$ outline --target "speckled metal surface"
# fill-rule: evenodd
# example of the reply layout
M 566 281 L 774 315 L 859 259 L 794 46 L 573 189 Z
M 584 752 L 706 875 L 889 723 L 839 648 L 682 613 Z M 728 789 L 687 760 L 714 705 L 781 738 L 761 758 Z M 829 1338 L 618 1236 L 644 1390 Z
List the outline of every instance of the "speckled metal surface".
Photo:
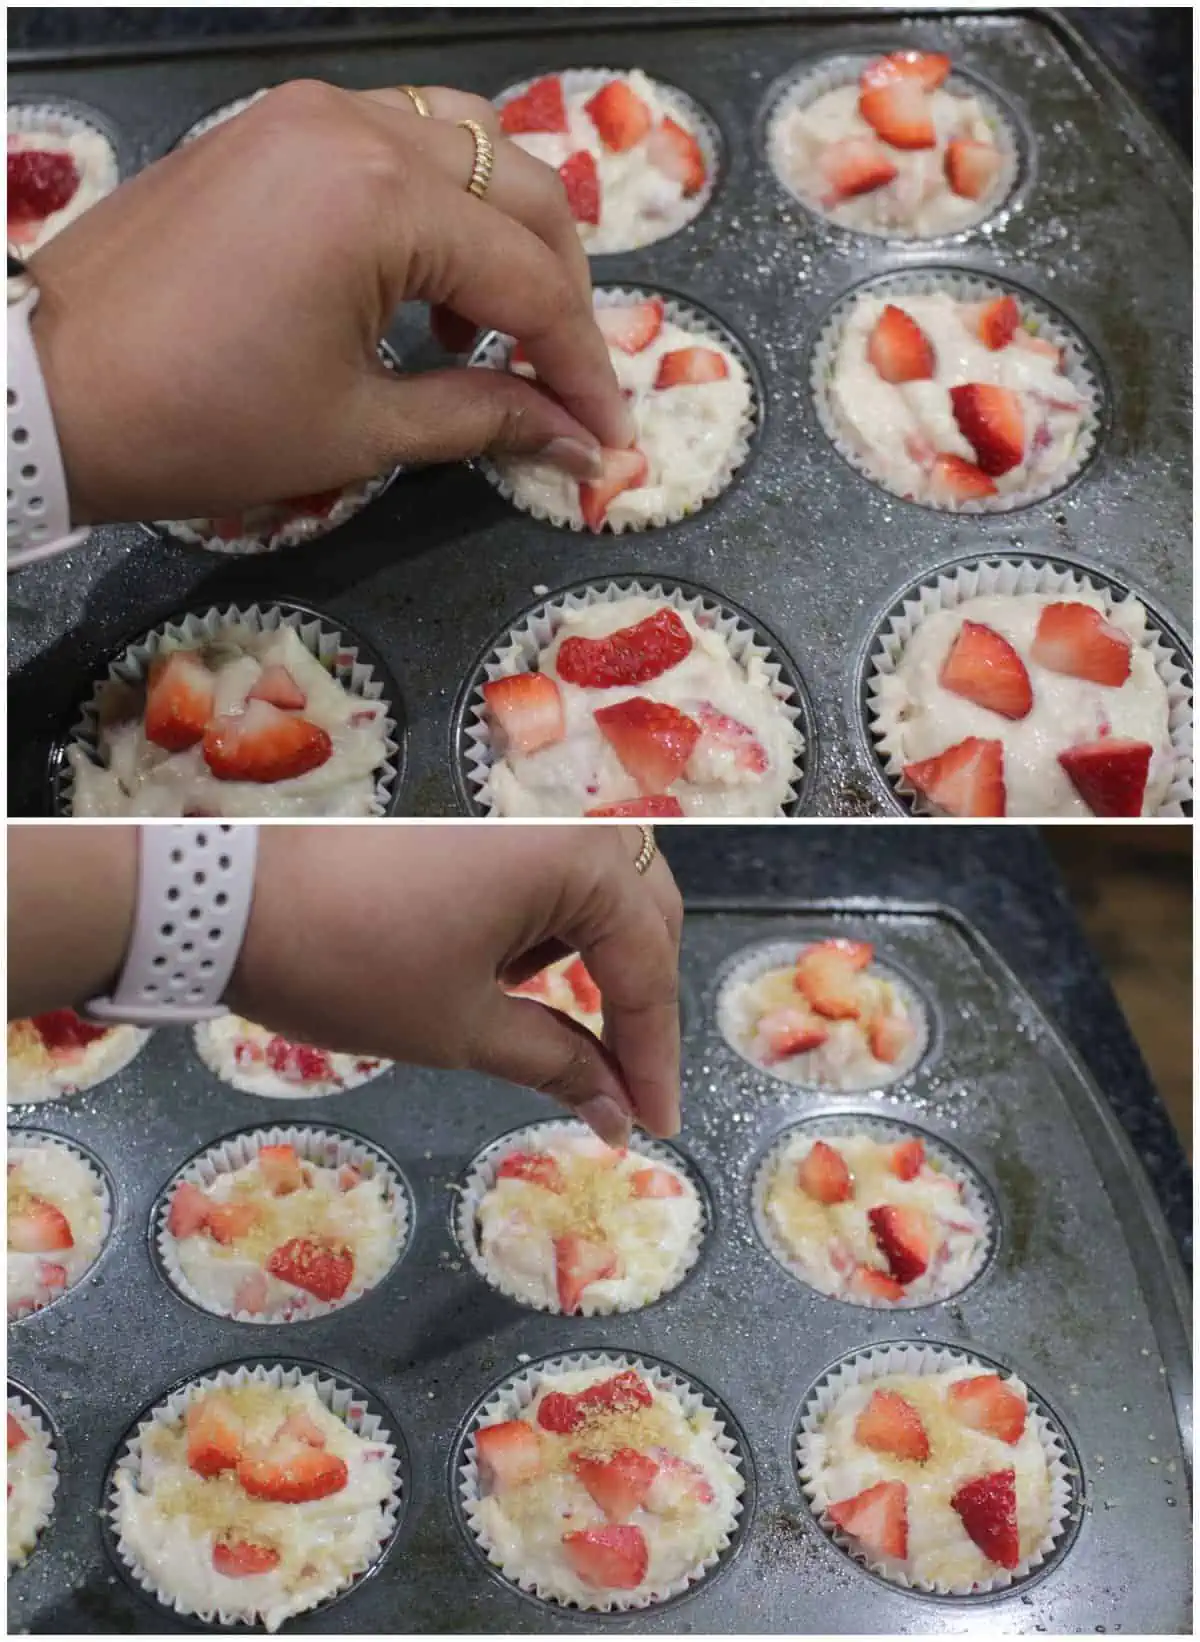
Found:
M 587 539 L 537 523 L 505 506 L 480 475 L 462 467 L 410 475 L 329 541 L 263 560 L 225 564 L 177 545 L 150 544 L 136 529 L 107 529 L 86 549 L 24 572 L 10 584 L 11 813 L 42 811 L 45 742 L 81 694 L 96 664 L 129 634 L 184 603 L 289 595 L 349 622 L 386 655 L 399 679 L 412 732 L 401 810 L 419 814 L 455 813 L 449 716 L 466 667 L 488 635 L 532 600 L 535 588 L 615 575 L 676 576 L 708 584 L 767 622 L 791 654 L 811 692 L 823 762 L 808 797 L 809 814 L 874 814 L 888 807 L 885 784 L 857 734 L 854 657 L 898 589 L 917 571 L 975 551 L 1044 552 L 1107 571 L 1145 595 L 1181 630 L 1190 608 L 1189 422 L 1190 260 L 1186 175 L 1178 157 L 1090 52 L 1050 13 L 887 18 L 765 17 L 638 27 L 563 13 L 561 27 L 513 34 L 497 23 L 412 40 L 198 51 L 137 60 L 40 63 L 12 75 L 13 90 L 76 95 L 119 121 L 140 163 L 159 155 L 197 115 L 262 83 L 312 73 L 350 85 L 451 80 L 489 95 L 534 72 L 587 59 L 641 67 L 690 91 L 720 122 L 729 163 L 709 208 L 683 233 L 637 253 L 596 259 L 596 279 L 668 287 L 710 308 L 747 339 L 766 384 L 767 424 L 741 482 L 694 519 L 632 537 Z M 1010 275 L 1063 310 L 1100 356 L 1111 401 L 1111 426 L 1093 463 L 1067 492 L 1022 512 L 983 518 L 942 515 L 894 499 L 848 468 L 829 446 L 809 401 L 806 356 L 824 315 L 848 286 L 873 273 L 930 262 Z M 900 37 L 946 49 L 1016 108 L 1033 142 L 1033 184 L 1018 211 L 946 245 L 905 246 L 845 235 L 815 220 L 777 186 L 762 151 L 762 129 L 773 83 L 807 55 L 891 45 Z M 437 362 L 421 314 L 402 313 L 390 337 L 409 368 Z
M 753 1455 L 758 1504 L 728 1569 L 677 1606 L 604 1623 L 604 1628 L 651 1631 L 960 1633 L 965 1630 L 1177 1632 L 1188 1628 L 1189 1521 L 1186 1442 L 1190 1380 L 1181 1272 L 1143 1178 L 1090 1076 L 1001 960 L 954 912 L 874 899 L 773 906 L 749 896 L 738 904 L 690 903 L 683 945 L 684 980 L 694 999 L 684 1043 L 685 1126 L 679 1144 L 710 1190 L 714 1224 L 699 1265 L 671 1295 L 638 1313 L 570 1321 L 524 1309 L 482 1283 L 451 1235 L 452 1189 L 478 1150 L 504 1129 L 546 1114 L 536 1096 L 479 1078 L 400 1069 L 330 1101 L 289 1103 L 242 1095 L 211 1077 L 181 1031 L 161 1031 L 117 1082 L 32 1113 L 31 1121 L 93 1146 L 117 1178 L 114 1236 L 87 1286 L 10 1329 L 10 1373 L 45 1401 L 67 1447 L 59 1510 L 37 1551 L 9 1585 L 12 1629 L 146 1632 L 172 1629 L 170 1618 L 131 1593 L 106 1559 L 95 1513 L 110 1457 L 138 1409 L 184 1375 L 255 1355 L 300 1357 L 355 1378 L 385 1404 L 410 1453 L 409 1503 L 398 1541 L 375 1577 L 297 1631 L 595 1631 L 599 1622 L 527 1601 L 490 1574 L 457 1529 L 449 1495 L 454 1435 L 483 1392 L 529 1354 L 607 1348 L 660 1357 L 725 1400 Z M 941 1601 L 882 1585 L 841 1554 L 810 1518 L 792 1464 L 790 1442 L 805 1393 L 838 1356 L 871 1343 L 908 1339 L 972 1348 L 1021 1374 L 1063 1424 L 1080 1457 L 1083 1510 L 1074 1542 L 1045 1575 L 987 1602 Z M 161 1281 L 147 1245 L 150 1210 L 163 1181 L 200 1146 L 233 1129 L 284 1121 L 326 1124 L 366 1134 L 399 1162 L 414 1192 L 414 1228 L 404 1257 L 377 1288 L 337 1315 L 290 1327 L 241 1325 L 194 1311 Z M 841 1305 L 812 1293 L 777 1265 L 754 1233 L 748 1200 L 756 1161 L 786 1123 L 821 1113 L 861 1111 L 909 1121 L 952 1144 L 985 1180 L 999 1209 L 999 1249 L 979 1279 L 951 1303 L 892 1314 Z M 916 979 L 938 1017 L 935 1047 L 916 1072 L 881 1096 L 804 1093 L 746 1065 L 714 1028 L 713 995 L 721 966 L 744 945 L 829 927 L 865 937 Z

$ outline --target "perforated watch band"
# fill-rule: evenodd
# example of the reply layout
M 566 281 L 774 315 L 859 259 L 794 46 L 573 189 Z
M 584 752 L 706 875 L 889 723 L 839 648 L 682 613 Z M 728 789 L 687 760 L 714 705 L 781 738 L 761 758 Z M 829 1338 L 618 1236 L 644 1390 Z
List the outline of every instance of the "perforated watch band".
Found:
M 251 909 L 258 838 L 257 826 L 212 824 L 142 827 L 139 836 L 139 881 L 134 926 L 121 977 L 110 996 L 89 1001 L 84 1012 L 93 1020 L 151 1027 L 162 1024 L 187 1024 L 216 1017 L 225 1012 L 221 1003 L 239 955 Z
M 8 512 L 7 517 L 8 565 L 10 570 L 62 552 L 85 539 L 88 530 L 71 530 L 70 507 L 65 474 L 53 416 L 30 323 L 39 295 L 27 274 L 13 276 L 10 263 L 9 290 L 11 299 L 7 307 Z

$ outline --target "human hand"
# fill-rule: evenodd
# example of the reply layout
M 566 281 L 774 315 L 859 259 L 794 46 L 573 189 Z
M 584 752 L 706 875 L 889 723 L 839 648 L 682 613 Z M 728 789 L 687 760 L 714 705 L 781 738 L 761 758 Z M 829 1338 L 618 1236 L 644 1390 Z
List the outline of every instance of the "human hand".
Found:
M 428 94 L 435 118 L 422 119 L 401 91 L 349 92 L 315 82 L 293 82 L 156 163 L 85 213 L 35 255 L 32 264 L 42 295 L 32 325 L 63 451 L 75 522 L 211 515 L 341 486 L 390 469 L 493 452 L 538 453 L 583 479 L 598 472 L 598 445 L 626 447 L 633 431 L 592 312 L 587 265 L 558 175 L 500 136 L 496 114 L 484 100 L 434 87 Z M 519 336 L 542 386 L 502 372 L 452 369 L 399 378 L 382 368 L 375 350 L 398 306 L 407 299 L 430 303 L 456 335 L 479 325 Z M 496 160 L 491 189 L 483 202 L 465 192 L 474 157 L 473 137 L 453 121 L 475 118 L 494 135 Z
M 252 917 L 229 994 L 231 1008 L 275 1030 L 331 1049 L 488 1073 L 536 1088 L 572 1109 L 611 1145 L 624 1144 L 633 1117 L 651 1134 L 667 1137 L 679 1128 L 678 952 L 683 908 L 662 856 L 639 878 L 633 864 L 642 841 L 639 828 L 611 826 L 471 827 L 441 826 L 348 829 L 313 826 L 262 828 Z M 603 995 L 604 1046 L 583 1027 L 533 999 L 510 997 L 504 992 L 568 950 L 579 950 Z

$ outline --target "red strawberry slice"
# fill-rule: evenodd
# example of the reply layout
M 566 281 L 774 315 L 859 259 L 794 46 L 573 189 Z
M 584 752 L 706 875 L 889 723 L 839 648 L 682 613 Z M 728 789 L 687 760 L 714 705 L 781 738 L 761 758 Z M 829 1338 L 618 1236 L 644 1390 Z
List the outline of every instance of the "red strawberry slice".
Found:
M 79 168 L 70 152 L 28 148 L 9 151 L 7 157 L 7 214 L 10 222 L 39 222 L 69 204 L 80 184 Z
M 248 700 L 264 700 L 282 710 L 302 710 L 307 704 L 307 698 L 287 668 L 280 664 L 272 664 L 264 669 L 248 696 Z
M 645 483 L 649 470 L 647 459 L 638 449 L 620 450 L 602 448 L 600 454 L 602 469 L 601 475 L 597 480 L 580 482 L 580 505 L 585 524 L 594 531 L 601 530 L 609 505 L 618 495 L 628 490 L 639 488 Z
M 847 199 L 872 191 L 891 182 L 899 173 L 896 166 L 884 148 L 871 137 L 851 137 L 830 144 L 821 154 L 820 169 L 828 187 L 821 201 L 827 208 Z
M 853 1186 L 850 1172 L 841 1154 L 824 1140 L 817 1140 L 797 1166 L 796 1177 L 800 1189 L 813 1199 L 827 1205 L 850 1200 L 853 1195 Z
M 279 505 L 294 515 L 323 518 L 328 516 L 341 497 L 342 491 L 339 487 L 330 490 L 291 497 Z
M 631 1448 L 617 1449 L 606 1461 L 579 1454 L 571 1454 L 572 1469 L 583 1486 L 612 1522 L 627 1520 L 642 1505 L 659 1469 L 656 1460 Z
M 679 800 L 669 795 L 647 795 L 637 799 L 626 800 L 609 805 L 595 807 L 584 812 L 585 817 L 634 818 L 680 818 L 685 814 Z
M 868 1223 L 893 1277 L 900 1283 L 909 1284 L 927 1270 L 932 1252 L 932 1238 L 929 1218 L 922 1210 L 902 1205 L 886 1204 L 868 1210 Z
M 873 84 L 860 91 L 858 107 L 862 116 L 885 142 L 896 148 L 911 150 L 930 148 L 936 146 L 936 134 L 927 93 L 918 79 L 891 76 L 882 83 Z
M 231 1245 L 257 1225 L 261 1218 L 259 1209 L 252 1203 L 233 1201 L 210 1203 L 207 1215 L 207 1228 L 213 1239 L 225 1246 Z
M 92 1042 L 104 1037 L 110 1029 L 94 1025 L 83 1020 L 72 1009 L 60 1009 L 32 1017 L 31 1022 L 46 1049 L 52 1053 L 66 1056 L 82 1049 Z
M 1076 602 L 1058 602 L 1046 606 L 1041 613 L 1031 651 L 1031 660 L 1051 671 L 1115 687 L 1125 683 L 1131 670 L 1132 640 L 1127 633 L 1107 620 L 1100 611 L 1089 605 Z
M 271 1252 L 265 1264 L 269 1274 L 304 1290 L 323 1302 L 338 1300 L 345 1294 L 354 1274 L 354 1256 L 348 1248 L 321 1240 L 293 1238 Z
M 327 1052 L 308 1045 L 296 1043 L 277 1035 L 269 1039 L 266 1049 L 266 1060 L 271 1069 L 286 1080 L 300 1084 L 317 1081 L 335 1081 L 333 1063 Z
M 685 1195 L 685 1187 L 677 1175 L 665 1168 L 653 1167 L 636 1171 L 630 1178 L 630 1186 L 633 1197 L 640 1198 L 660 1199 L 681 1197 Z
M 206 1478 L 237 1466 L 241 1455 L 243 1436 L 242 1423 L 229 1399 L 219 1391 L 201 1397 L 190 1405 L 185 1416 L 187 1461 L 189 1468 Z
M 266 1447 L 260 1447 L 243 1455 L 237 1466 L 237 1479 L 244 1491 L 252 1497 L 283 1503 L 303 1503 L 328 1497 L 341 1491 L 348 1482 L 348 1469 L 344 1460 L 334 1454 L 288 1438 L 278 1438 Z
M 694 709 L 694 717 L 702 728 L 704 741 L 730 751 L 736 768 L 756 775 L 765 773 L 769 767 L 768 754 L 750 727 L 719 711 L 708 701 L 698 703 Z
M 868 1029 L 868 1042 L 872 1056 L 877 1060 L 891 1065 L 899 1060 L 911 1043 L 914 1035 L 912 1025 L 899 1015 L 882 1015 L 873 1019 Z
M 212 1552 L 212 1566 L 217 1573 L 230 1578 L 253 1577 L 270 1571 L 280 1564 L 280 1553 L 273 1548 L 244 1540 L 219 1540 L 214 1544 Z
M 57 1206 L 38 1196 L 33 1195 L 20 1199 L 19 1206 L 9 1207 L 7 1248 L 14 1252 L 40 1254 L 74 1247 L 74 1240 L 68 1219 Z
M 705 384 L 727 378 L 730 374 L 727 359 L 715 350 L 699 347 L 690 347 L 665 353 L 660 359 L 654 385 L 656 390 L 666 390 L 677 386 Z
M 942 665 L 938 680 L 943 688 L 1013 721 L 1027 716 L 1033 705 L 1033 694 L 1027 670 L 1015 648 L 1003 636 L 986 625 L 965 619 Z
M 173 1195 L 168 1216 L 167 1229 L 172 1236 L 181 1239 L 198 1234 L 207 1225 L 211 1204 L 203 1190 L 193 1183 L 184 1181 L 180 1184 Z
M 567 967 L 564 973 L 564 977 L 574 996 L 576 1003 L 583 1012 L 590 1014 L 600 1013 L 602 1006 L 602 995 L 582 959 L 576 958 Z
M 634 355 L 644 350 L 657 336 L 663 327 L 665 310 L 662 299 L 655 297 L 637 303 L 600 307 L 595 310 L 596 322 L 610 348 L 614 347 L 627 354 Z
M 605 1527 L 574 1532 L 563 1536 L 562 1545 L 567 1561 L 582 1583 L 594 1589 L 631 1590 L 640 1585 L 646 1575 L 649 1557 L 647 1543 L 640 1529 L 627 1525 L 610 1525 Z
M 997 494 L 997 487 L 982 469 L 951 453 L 940 453 L 934 459 L 930 475 L 930 494 L 932 499 L 945 505 L 953 505 L 965 501 L 970 501 Z
M 843 937 L 832 937 L 810 946 L 798 961 L 797 968 L 806 956 L 835 957 L 853 971 L 858 972 L 868 967 L 873 957 L 874 949 L 872 943 Z
M 509 746 L 521 754 L 530 754 L 564 739 L 565 721 L 561 695 L 554 679 L 543 673 L 519 673 L 491 681 L 483 686 L 483 695 L 489 712 L 493 714 Z
M 540 1444 L 537 1432 L 524 1420 L 508 1420 L 479 1430 L 475 1437 L 477 1463 L 487 1492 L 492 1493 L 522 1484 L 541 1474 L 543 1468 Z
M 337 1180 L 339 1191 L 348 1192 L 353 1190 L 367 1178 L 358 1168 L 350 1164 L 345 1164 L 338 1171 Z
M 586 1419 L 592 1412 L 631 1414 L 652 1404 L 653 1395 L 649 1386 L 634 1370 L 627 1369 L 576 1394 L 575 1403 Z
M 507 102 L 500 111 L 501 128 L 506 135 L 535 132 L 565 132 L 568 128 L 566 108 L 561 79 L 557 76 L 547 76 L 536 81 L 523 93 Z
M 822 1020 L 803 1007 L 796 1005 L 782 1007 L 769 1011 L 757 1021 L 755 1042 L 762 1060 L 768 1065 L 817 1048 L 827 1040 L 830 1031 Z
M 641 684 L 661 676 L 688 656 L 693 648 L 693 640 L 680 616 L 672 609 L 664 609 L 634 624 L 597 639 L 572 636 L 564 640 L 559 649 L 555 666 L 558 676 L 566 681 L 583 687 L 600 689 Z
M 169 751 L 182 751 L 201 740 L 212 718 L 215 679 L 212 673 L 193 652 L 176 651 L 164 658 L 159 657 L 151 664 L 147 689 L 144 728 L 147 739 Z
M 557 1161 L 550 1154 L 514 1152 L 503 1158 L 497 1170 L 497 1179 L 516 1179 L 533 1184 L 556 1194 L 562 1194 L 566 1189 L 566 1183 Z
M 969 1480 L 951 1496 L 951 1505 L 958 1514 L 969 1537 L 990 1560 L 1006 1568 L 1015 1569 L 1020 1561 L 1020 1551 L 1014 1469 L 1009 1469 Z
M 1017 330 L 1012 339 L 1012 346 L 1052 359 L 1060 370 L 1063 359 L 1063 349 L 1048 340 L 1037 337 L 1022 327 Z
M 1003 743 L 998 740 L 969 737 L 933 757 L 904 767 L 904 777 L 915 790 L 948 814 L 961 817 L 1002 817 L 1006 812 L 1006 796 L 1003 773 L 1004 762 Z
M 850 1283 L 851 1291 L 865 1299 L 892 1301 L 903 1299 L 905 1291 L 903 1285 L 894 1278 L 876 1268 L 864 1265 L 860 1265 L 856 1267 Z
M 1141 816 L 1153 748 L 1149 744 L 1130 739 L 1110 737 L 1070 748 L 1058 755 L 1058 761 L 1083 801 L 1096 817 L 1134 817 Z
M 18 1449 L 29 1440 L 28 1434 L 14 1415 L 8 1411 L 7 1418 L 7 1452 L 11 1453 Z
M 984 1374 L 951 1383 L 947 1396 L 948 1406 L 956 1419 L 971 1429 L 984 1432 L 1008 1444 L 1015 1444 L 1024 1433 L 1028 1410 L 1026 1400 L 997 1374 Z
M 569 1315 L 577 1310 L 587 1288 L 596 1281 L 619 1275 L 620 1262 L 616 1252 L 607 1245 L 589 1240 L 575 1234 L 567 1234 L 554 1240 L 557 1291 L 561 1310 Z
M 860 88 L 867 89 L 901 79 L 915 80 L 927 91 L 934 91 L 947 79 L 951 66 L 950 59 L 946 54 L 906 50 L 900 50 L 876 59 L 869 63 L 860 76 Z
M 566 192 L 568 206 L 574 221 L 598 226 L 601 216 L 601 185 L 595 159 L 589 151 L 581 150 L 571 155 L 559 166 L 558 171 Z
M 595 711 L 595 721 L 625 770 L 646 794 L 660 793 L 682 774 L 702 731 L 695 721 L 671 706 L 641 697 L 633 698 Z
M 1001 162 L 999 153 L 993 145 L 956 137 L 947 144 L 944 160 L 944 171 L 951 190 L 959 196 L 977 200 L 988 194 L 994 185 L 1000 170 Z
M 578 1409 L 576 1399 L 568 1393 L 551 1392 L 543 1399 L 538 1408 L 537 1422 L 543 1429 L 559 1434 L 570 1434 L 581 1428 L 586 1419 L 586 1414 Z
M 902 1482 L 879 1483 L 850 1498 L 830 1504 L 826 1512 L 836 1526 L 859 1541 L 872 1555 L 902 1560 L 906 1558 L 908 1545 L 907 1488 Z
M 623 152 L 633 147 L 650 133 L 653 122 L 651 110 L 624 80 L 613 80 L 604 85 L 584 105 L 605 146 L 614 152 Z
M 266 701 L 250 701 L 243 713 L 223 715 L 212 722 L 204 734 L 203 748 L 205 761 L 216 779 L 266 784 L 296 778 L 324 764 L 332 754 L 332 742 L 327 732 L 305 718 L 290 716 Z
M 548 971 L 542 970 L 515 986 L 505 988 L 510 995 L 543 998 L 548 995 L 549 985 Z
M 910 1180 L 916 1177 L 924 1164 L 925 1156 L 923 1142 L 916 1138 L 911 1138 L 896 1145 L 892 1150 L 888 1166 L 891 1172 L 901 1180 Z
M 259 1171 L 272 1196 L 284 1196 L 304 1187 L 306 1180 L 300 1157 L 294 1146 L 287 1144 L 261 1146 L 257 1156 Z
M 707 175 L 703 152 L 695 136 L 670 117 L 665 117 L 647 142 L 646 155 L 648 162 L 662 173 L 680 184 L 685 197 L 693 196 L 703 188 Z
M 234 1312 L 243 1312 L 253 1315 L 259 1315 L 268 1309 L 268 1291 L 266 1274 L 259 1269 L 248 1273 L 240 1282 L 234 1294 L 233 1307 Z
M 862 1013 L 863 999 L 855 974 L 870 960 L 871 949 L 867 945 L 865 959 L 859 959 L 856 949 L 857 944 L 828 941 L 814 945 L 801 954 L 795 969 L 794 984 L 817 1013 L 829 1019 L 855 1019 Z
M 858 1443 L 877 1452 L 889 1453 L 902 1460 L 924 1462 L 931 1454 L 928 1435 L 918 1412 L 904 1397 L 892 1391 L 876 1390 L 855 1422 L 854 1436 Z
M 657 1513 L 671 1513 L 682 1499 L 691 1499 L 702 1505 L 712 1504 L 716 1497 L 715 1491 L 701 1467 L 679 1457 L 660 1445 L 650 1450 L 660 1469 L 645 1502 L 646 1508 Z
M 1008 345 L 1012 340 L 1020 324 L 1020 313 L 1017 303 L 1010 293 L 980 305 L 974 316 L 974 326 L 979 337 L 990 350 L 997 351 Z
M 892 304 L 887 304 L 872 330 L 866 346 L 867 357 L 882 379 L 893 384 L 933 378 L 935 368 L 935 353 L 930 340 L 906 311 Z
M 1024 415 L 1019 395 L 1012 390 L 990 384 L 971 383 L 949 389 L 952 407 L 959 429 L 975 450 L 979 466 L 985 474 L 995 477 L 1009 471 L 1022 461 L 1025 449 Z
M 67 1287 L 67 1269 L 58 1263 L 42 1261 L 38 1264 L 37 1281 L 44 1288 L 51 1290 L 58 1290 Z

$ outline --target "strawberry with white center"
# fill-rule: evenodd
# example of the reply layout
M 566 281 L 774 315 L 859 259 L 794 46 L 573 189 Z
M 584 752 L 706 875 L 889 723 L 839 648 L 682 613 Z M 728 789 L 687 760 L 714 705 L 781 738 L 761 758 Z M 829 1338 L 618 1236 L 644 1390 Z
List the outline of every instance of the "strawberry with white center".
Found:
M 7 1271 L 8 1315 L 11 1320 L 43 1307 L 82 1280 L 99 1255 L 107 1229 L 110 1211 L 107 1191 L 99 1174 L 78 1152 L 50 1138 L 11 1131 L 7 1177 Z
M 108 139 L 72 114 L 26 110 L 20 105 L 8 106 L 7 165 L 7 239 L 26 258 L 116 186 L 120 178 L 117 157 Z

